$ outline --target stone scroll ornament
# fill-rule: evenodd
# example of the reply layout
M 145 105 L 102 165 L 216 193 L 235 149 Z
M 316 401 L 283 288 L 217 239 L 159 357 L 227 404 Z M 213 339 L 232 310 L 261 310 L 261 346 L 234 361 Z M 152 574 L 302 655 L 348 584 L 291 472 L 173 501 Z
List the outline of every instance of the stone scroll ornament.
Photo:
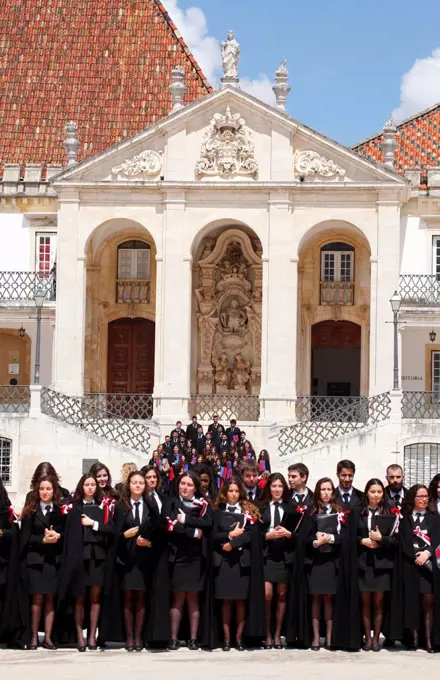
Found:
M 235 176 L 248 176 L 255 177 L 258 173 L 258 164 L 254 156 L 254 145 L 251 132 L 245 125 L 245 120 L 237 113 L 232 114 L 228 105 L 225 114 L 217 113 L 213 116 L 209 127 L 205 133 L 202 142 L 200 159 L 196 164 L 196 173 L 197 177 L 208 176 L 219 176 L 225 179 L 229 179 Z
M 294 172 L 295 176 L 307 179 L 332 179 L 345 176 L 345 170 L 339 166 L 332 160 L 325 157 L 312 150 L 303 150 L 301 151 L 296 151 L 294 155 Z
M 130 179 L 137 178 L 142 179 L 155 177 L 159 175 L 162 169 L 162 152 L 158 152 L 153 150 L 145 150 L 132 158 L 125 161 L 120 165 L 112 168 L 112 173 L 114 174 L 123 176 Z

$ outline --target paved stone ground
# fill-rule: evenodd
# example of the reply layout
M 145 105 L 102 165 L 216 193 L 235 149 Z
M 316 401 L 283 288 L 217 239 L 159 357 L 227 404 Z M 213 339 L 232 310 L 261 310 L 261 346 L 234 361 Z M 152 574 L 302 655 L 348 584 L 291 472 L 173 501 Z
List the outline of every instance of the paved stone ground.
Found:
M 429 655 L 425 652 L 387 651 L 350 654 L 339 652 L 333 653 L 322 650 L 318 652 L 281 650 L 236 652 L 225 653 L 220 650 L 211 653 L 182 650 L 171 653 L 128 653 L 124 650 L 79 653 L 75 650 L 67 650 L 27 652 L 0 650 L 1 678 L 5 680 L 45 680 L 49 677 L 65 680 L 77 680 L 86 678 L 93 680 L 145 680 L 148 675 L 155 680 L 201 679 L 214 680 L 267 680 L 296 678 L 323 679 L 330 672 L 338 680 L 364 680 L 392 678 L 407 680 L 438 673 L 440 655 Z

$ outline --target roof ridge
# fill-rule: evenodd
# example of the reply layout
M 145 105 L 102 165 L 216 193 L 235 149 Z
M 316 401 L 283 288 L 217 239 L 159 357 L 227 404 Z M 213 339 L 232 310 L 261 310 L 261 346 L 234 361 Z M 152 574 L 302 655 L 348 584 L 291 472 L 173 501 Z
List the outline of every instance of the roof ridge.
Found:
M 154 0 L 157 7 L 162 14 L 165 20 L 178 41 L 193 67 L 201 79 L 209 94 L 213 92 L 213 88 L 209 83 L 202 69 L 199 65 L 177 27 L 161 0 Z

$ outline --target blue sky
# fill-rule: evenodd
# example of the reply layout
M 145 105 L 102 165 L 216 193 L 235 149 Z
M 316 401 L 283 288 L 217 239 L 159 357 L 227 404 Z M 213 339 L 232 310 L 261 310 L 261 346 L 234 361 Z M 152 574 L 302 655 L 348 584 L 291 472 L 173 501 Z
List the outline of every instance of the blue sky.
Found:
M 215 82 L 221 74 L 218 44 L 225 36 L 228 29 L 232 29 L 241 45 L 240 75 L 246 89 L 263 98 L 270 98 L 273 74 L 282 56 L 286 57 L 292 90 L 288 102 L 289 113 L 306 124 L 348 146 L 378 131 L 392 110 L 398 121 L 440 101 L 440 1 L 424 0 L 423 13 L 413 0 L 316 0 L 312 2 L 287 0 L 162 0 L 210 79 Z

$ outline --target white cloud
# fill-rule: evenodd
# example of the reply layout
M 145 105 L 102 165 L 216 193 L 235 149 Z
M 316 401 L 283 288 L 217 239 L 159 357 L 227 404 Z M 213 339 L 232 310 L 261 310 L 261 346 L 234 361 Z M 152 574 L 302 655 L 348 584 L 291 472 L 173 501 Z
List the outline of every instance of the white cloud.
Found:
M 399 123 L 406 118 L 440 102 L 440 48 L 436 48 L 433 52 L 431 56 L 423 59 L 417 59 L 409 71 L 402 76 L 400 99 L 401 97 L 400 105 L 393 113 L 394 120 Z
M 197 7 L 191 7 L 183 11 L 178 5 L 178 0 L 163 0 L 168 12 L 211 85 L 217 88 L 221 74 L 221 59 L 220 42 L 214 37 L 209 35 L 206 17 L 203 11 Z M 271 82 L 266 74 L 262 73 L 256 79 L 240 78 L 240 85 L 243 90 L 269 104 L 275 104 L 275 99 Z

